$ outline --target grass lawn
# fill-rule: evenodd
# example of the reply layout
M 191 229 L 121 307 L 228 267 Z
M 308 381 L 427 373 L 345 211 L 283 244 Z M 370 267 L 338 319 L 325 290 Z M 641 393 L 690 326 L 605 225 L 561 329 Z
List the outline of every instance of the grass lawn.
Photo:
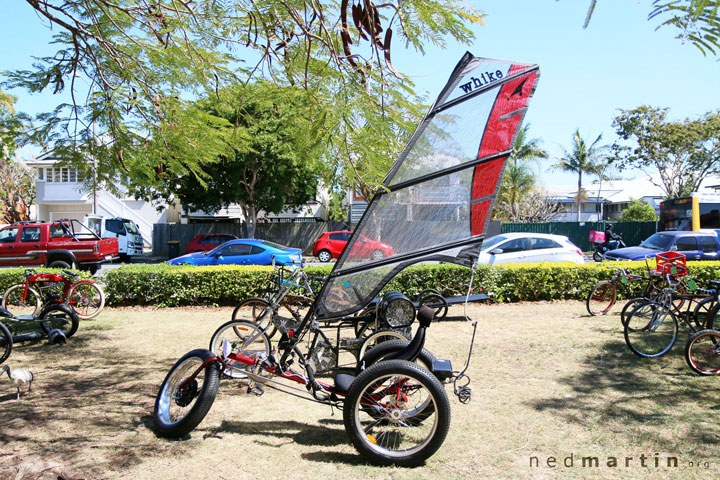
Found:
M 617 308 L 607 317 L 588 317 L 581 302 L 567 302 L 472 306 L 469 312 L 480 324 L 468 375 L 472 378 L 472 403 L 462 406 L 447 386 L 452 406 L 452 425 L 445 443 L 423 468 L 407 469 L 368 466 L 350 444 L 343 427 L 342 412 L 268 389 L 261 397 L 246 394 L 243 381 L 222 381 L 218 396 L 208 416 L 187 439 L 175 441 L 158 438 L 152 431 L 152 411 L 158 387 L 172 364 L 186 351 L 207 346 L 213 330 L 230 318 L 232 309 L 108 309 L 96 319 L 82 322 L 79 331 L 65 346 L 57 347 L 44 343 L 17 345 L 6 365 L 29 368 L 36 376 L 32 392 L 15 401 L 15 389 L 6 377 L 0 378 L 0 479 L 79 478 L 165 479 L 170 478 L 214 479 L 323 478 L 403 479 L 506 478 L 716 478 L 720 473 L 720 399 L 716 387 L 719 379 L 695 376 L 683 360 L 686 331 L 668 356 L 653 360 L 638 359 L 625 348 Z M 432 325 L 426 347 L 440 358 L 450 358 L 456 369 L 464 364 L 472 329 L 468 323 L 448 322 Z M 582 457 L 598 457 L 598 466 L 582 466 Z M 461 314 L 461 305 L 450 313 Z

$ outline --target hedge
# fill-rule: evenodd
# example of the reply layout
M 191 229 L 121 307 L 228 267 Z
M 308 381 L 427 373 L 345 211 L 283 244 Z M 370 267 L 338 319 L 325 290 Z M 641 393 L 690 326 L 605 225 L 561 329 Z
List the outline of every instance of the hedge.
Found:
M 144 306 L 167 307 L 201 305 L 208 306 L 234 306 L 240 299 L 260 295 L 267 286 L 273 268 L 257 266 L 223 266 L 197 267 L 156 265 L 130 265 L 108 271 L 103 279 L 107 306 Z M 507 302 L 572 299 L 584 300 L 592 286 L 599 281 L 610 278 L 612 271 L 609 266 L 628 268 L 632 273 L 640 274 L 646 271 L 645 262 L 608 262 L 580 265 L 567 263 L 515 264 L 496 266 L 483 265 L 478 267 L 473 286 L 473 293 L 482 291 L 498 302 Z M 470 269 L 448 264 L 430 264 L 411 267 L 402 272 L 389 283 L 385 290 L 397 290 L 413 298 L 419 291 L 434 287 L 446 296 L 466 295 L 471 275 Z M 720 279 L 720 262 L 688 262 L 689 274 L 702 280 Z M 4 290 L 22 280 L 23 269 L 0 269 L 0 289 Z M 321 276 L 329 274 L 330 266 L 306 268 L 309 274 Z M 620 291 L 620 299 L 624 292 Z

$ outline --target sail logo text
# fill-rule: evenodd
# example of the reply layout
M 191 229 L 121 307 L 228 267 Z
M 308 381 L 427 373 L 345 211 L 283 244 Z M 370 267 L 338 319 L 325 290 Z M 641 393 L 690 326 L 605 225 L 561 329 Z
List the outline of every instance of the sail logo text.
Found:
M 485 72 L 480 74 L 479 78 L 475 77 L 471 77 L 469 82 L 459 85 L 459 86 L 465 94 L 472 92 L 473 90 L 503 78 L 503 73 L 499 69 L 495 72 Z

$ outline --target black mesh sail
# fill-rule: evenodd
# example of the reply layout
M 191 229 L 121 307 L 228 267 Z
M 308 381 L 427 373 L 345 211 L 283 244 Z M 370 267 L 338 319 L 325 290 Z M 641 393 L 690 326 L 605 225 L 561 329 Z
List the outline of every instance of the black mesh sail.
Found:
M 372 198 L 365 213 L 335 266 L 317 304 L 317 316 L 321 319 L 335 318 L 355 312 L 371 301 L 397 273 L 408 266 L 423 261 L 442 261 L 470 267 L 477 258 L 507 157 L 538 80 L 539 68 L 535 65 L 473 57 L 467 52 L 454 70 L 448 82 L 384 180 L 385 189 Z

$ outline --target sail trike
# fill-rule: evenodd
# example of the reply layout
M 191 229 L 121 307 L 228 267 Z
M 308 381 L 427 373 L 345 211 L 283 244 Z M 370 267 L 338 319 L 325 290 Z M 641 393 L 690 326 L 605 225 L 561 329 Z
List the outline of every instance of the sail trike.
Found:
M 344 427 L 357 450 L 373 462 L 403 466 L 418 466 L 439 449 L 447 435 L 450 423 L 450 400 L 442 384 L 454 384 L 453 390 L 462 404 L 470 400 L 469 378 L 464 375 L 471 357 L 472 339 L 464 368 L 455 371 L 449 360 L 440 360 L 422 348 L 436 310 L 423 304 L 418 309 L 400 292 L 381 293 L 399 272 L 411 265 L 423 262 L 445 262 L 472 268 L 477 260 L 504 167 L 516 134 L 539 77 L 538 66 L 474 57 L 467 52 L 451 74 L 449 81 L 384 180 L 384 188 L 374 195 L 344 250 L 304 317 L 291 325 L 275 322 L 271 325 L 282 333 L 276 344 L 269 341 L 267 324 L 240 320 L 215 351 L 200 349 L 191 351 L 178 360 L 164 379 L 156 400 L 154 417 L 157 434 L 179 438 L 191 432 L 202 420 L 213 403 L 221 378 L 247 382 L 248 391 L 260 393 L 267 387 L 343 409 Z M 380 299 L 369 314 L 413 319 L 417 313 L 418 326 L 412 339 L 379 342 L 348 365 L 328 365 L 322 352 L 340 348 L 340 334 L 335 341 L 324 331 L 337 325 L 357 325 L 357 316 L 379 295 Z M 392 245 L 392 255 L 382 258 L 370 258 L 357 254 L 366 238 Z

